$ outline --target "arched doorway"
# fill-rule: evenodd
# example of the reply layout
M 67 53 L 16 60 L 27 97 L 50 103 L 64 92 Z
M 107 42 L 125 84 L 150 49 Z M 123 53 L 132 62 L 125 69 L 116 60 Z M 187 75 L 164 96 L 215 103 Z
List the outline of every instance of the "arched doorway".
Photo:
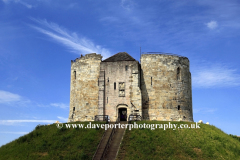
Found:
M 118 108 L 118 116 L 120 121 L 127 121 L 127 108 Z
M 118 104 L 116 107 L 116 117 L 119 118 L 120 121 L 127 121 L 128 117 L 128 113 L 130 113 L 128 106 L 129 105 L 123 104 Z

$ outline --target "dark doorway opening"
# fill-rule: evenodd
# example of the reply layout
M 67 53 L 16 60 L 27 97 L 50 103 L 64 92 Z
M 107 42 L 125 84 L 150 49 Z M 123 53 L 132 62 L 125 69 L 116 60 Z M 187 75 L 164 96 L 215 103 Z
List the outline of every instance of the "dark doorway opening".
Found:
M 119 108 L 118 117 L 119 115 L 120 121 L 127 121 L 127 109 L 125 108 Z

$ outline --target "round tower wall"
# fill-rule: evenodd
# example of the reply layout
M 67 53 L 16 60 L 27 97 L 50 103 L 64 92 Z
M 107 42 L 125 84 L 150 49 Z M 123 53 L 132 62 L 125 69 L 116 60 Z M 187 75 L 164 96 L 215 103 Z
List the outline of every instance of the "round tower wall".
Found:
M 173 55 L 155 54 L 143 54 L 141 57 L 141 80 L 142 100 L 142 104 L 143 118 L 152 120 L 175 121 L 180 121 L 178 120 L 187 121 L 193 121 L 192 104 L 191 74 L 189 70 L 189 62 L 188 58 Z
M 100 54 L 92 53 L 91 54 L 87 54 L 84 56 L 82 56 L 71 62 L 71 77 L 70 98 L 70 108 L 68 121 L 70 122 L 77 121 L 93 121 L 96 114 L 97 116 L 98 114 L 98 96 L 99 92 L 98 79 L 100 71 L 100 65 L 102 57 Z

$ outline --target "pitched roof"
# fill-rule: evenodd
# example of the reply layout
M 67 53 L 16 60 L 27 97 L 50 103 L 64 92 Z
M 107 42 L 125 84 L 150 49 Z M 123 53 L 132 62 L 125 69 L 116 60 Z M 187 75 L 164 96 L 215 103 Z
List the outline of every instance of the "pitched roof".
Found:
M 125 52 L 120 52 L 102 61 L 103 62 L 109 62 L 124 61 L 137 61 L 127 53 Z

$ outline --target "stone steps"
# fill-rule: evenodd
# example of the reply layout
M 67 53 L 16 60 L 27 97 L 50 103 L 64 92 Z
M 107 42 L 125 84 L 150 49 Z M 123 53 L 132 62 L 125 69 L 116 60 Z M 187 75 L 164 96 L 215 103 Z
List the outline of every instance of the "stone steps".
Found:
M 104 160 L 114 160 L 116 157 L 124 134 L 125 128 L 117 128 L 114 134 L 110 143 L 110 145 L 105 155 Z M 107 144 L 109 138 L 112 131 L 113 130 L 109 128 L 105 133 L 105 134 L 101 142 L 100 143 L 95 155 L 93 158 L 93 160 L 100 160 L 104 151 L 105 147 Z M 127 121 L 121 121 L 120 124 L 127 124 Z

